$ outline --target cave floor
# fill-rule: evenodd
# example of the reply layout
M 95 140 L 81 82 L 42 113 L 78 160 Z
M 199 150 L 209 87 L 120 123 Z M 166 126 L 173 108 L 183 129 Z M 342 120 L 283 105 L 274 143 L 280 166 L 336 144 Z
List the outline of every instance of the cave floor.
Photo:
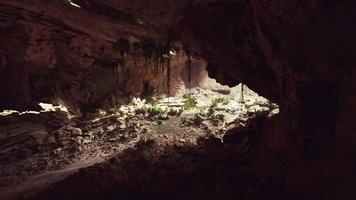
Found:
M 14 115 L 1 120 L 7 124 L 0 129 L 8 138 L 1 138 L 0 167 L 0 199 L 14 199 L 35 193 L 53 183 L 63 179 L 83 168 L 109 160 L 130 149 L 153 146 L 162 146 L 176 148 L 182 146 L 199 146 L 211 137 L 220 140 L 226 132 L 234 128 L 244 125 L 254 115 L 248 115 L 248 110 L 238 113 L 238 110 L 232 111 L 223 106 L 210 116 L 203 113 L 210 107 L 204 104 L 200 104 L 195 108 L 188 111 L 152 116 L 139 106 L 131 104 L 121 108 L 117 111 L 92 114 L 89 118 L 69 120 L 64 112 L 52 112 L 36 114 Z M 26 142 L 19 139 L 20 135 L 28 135 Z M 16 147 L 8 148 L 11 144 Z M 258 106 L 267 106 L 265 103 Z M 159 149 L 155 153 L 160 154 Z

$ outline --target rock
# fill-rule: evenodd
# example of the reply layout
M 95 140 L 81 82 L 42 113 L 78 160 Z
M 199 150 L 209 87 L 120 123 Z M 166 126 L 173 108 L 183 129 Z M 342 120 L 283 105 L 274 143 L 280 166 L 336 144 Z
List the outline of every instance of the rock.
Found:
M 181 138 L 178 140 L 180 143 L 186 143 L 186 140 Z
M 196 117 L 193 119 L 193 121 L 194 125 L 199 126 L 201 125 L 204 120 L 203 116 L 202 116 L 198 114 L 194 116 Z
M 136 115 L 145 115 L 146 113 L 146 111 L 145 110 L 141 108 L 142 109 L 136 109 L 135 112 Z
M 121 129 L 122 130 L 127 128 L 125 124 L 121 124 L 120 126 L 119 124 L 119 129 Z
M 106 127 L 107 132 L 108 131 L 112 131 L 115 130 L 116 126 L 114 125 L 110 125 Z
M 35 139 L 35 143 L 38 145 L 42 145 L 47 137 L 48 135 L 48 133 L 44 131 L 36 131 L 32 133 L 31 134 L 34 139 Z
M 112 142 L 117 142 L 119 140 L 116 138 L 109 138 L 109 140 L 107 141 Z
M 51 144 L 57 143 L 56 142 L 55 136 L 51 135 L 47 137 L 46 142 L 46 143 Z
M 222 144 L 222 143 L 221 139 L 214 137 L 210 136 L 212 137 L 208 137 L 204 136 L 206 137 L 198 137 L 196 140 L 198 146 L 216 145 L 218 145 Z
M 149 139 L 144 143 L 149 147 L 153 147 L 156 143 L 157 142 L 153 139 Z
M 54 150 L 54 153 L 57 154 L 61 153 L 63 149 L 64 148 L 58 148 Z
M 224 121 L 225 117 L 226 116 L 222 114 L 218 114 L 217 113 L 216 118 L 222 121 Z
M 63 146 L 65 146 L 69 144 L 70 143 L 69 139 L 62 139 L 64 140 L 59 140 L 58 143 Z
M 220 127 L 223 126 L 223 121 L 222 121 L 219 119 L 215 118 L 210 121 L 212 121 L 212 125 L 216 127 Z
M 171 108 L 167 114 L 171 116 L 180 116 L 182 114 L 183 110 L 178 108 L 172 108 L 172 110 Z
M 168 115 L 164 113 L 165 114 L 160 114 L 158 117 L 159 120 L 168 120 L 169 118 L 169 116 Z
M 208 130 L 210 128 L 208 123 L 207 122 L 203 122 L 200 124 L 200 128 L 204 130 Z
M 82 134 L 82 130 L 79 128 L 73 128 L 72 131 L 72 135 L 75 136 L 81 136 Z
M 32 155 L 32 151 L 30 150 L 31 149 L 25 148 L 21 150 L 18 155 L 20 158 L 27 158 L 31 156 Z
M 90 139 L 85 138 L 84 140 L 83 138 L 83 144 L 88 144 L 92 142 L 92 140 Z
M 68 137 L 70 135 L 68 131 L 61 128 L 62 129 L 59 129 L 53 132 L 55 133 L 53 133 L 57 138 L 61 138 Z
M 94 133 L 90 131 L 86 132 L 83 134 L 83 136 L 91 138 L 94 136 Z

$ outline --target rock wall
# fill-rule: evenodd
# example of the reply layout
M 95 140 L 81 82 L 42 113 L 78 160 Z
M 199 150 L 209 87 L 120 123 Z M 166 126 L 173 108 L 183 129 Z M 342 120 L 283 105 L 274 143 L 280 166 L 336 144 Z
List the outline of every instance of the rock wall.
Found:
M 353 109 L 355 92 L 354 81 L 355 61 L 354 57 L 356 40 L 352 35 L 356 30 L 354 9 L 356 5 L 354 1 L 296 1 L 218 1 L 209 3 L 197 2 L 187 9 L 181 25 L 184 45 L 194 54 L 208 61 L 208 72 L 220 82 L 234 85 L 241 81 L 260 94 L 278 103 L 281 111 L 280 116 L 270 122 L 264 136 L 263 155 L 257 166 L 264 165 L 263 169 L 258 167 L 257 173 L 264 176 L 274 176 L 288 179 L 291 194 L 303 199 L 326 198 L 328 194 L 320 189 L 321 185 L 325 188 L 329 188 L 330 196 L 337 198 L 354 195 L 348 186 L 353 182 L 352 178 L 342 179 L 348 174 L 352 174 L 351 169 L 355 162 L 355 125 L 349 121 L 355 118 Z M 341 183 L 346 190 L 337 192 L 335 183 Z M 343 168 L 343 173 L 337 172 L 336 168 Z M 319 171 L 322 167 L 326 170 Z M 345 106 L 350 108 L 346 111 Z
M 32 11 L 30 6 L 26 10 L 6 5 L 0 4 L 4 14 L 1 21 L 0 32 L 2 39 L 0 43 L 1 60 L 0 77 L 0 110 L 7 109 L 15 109 L 19 110 L 34 109 L 39 102 L 55 103 L 60 100 L 64 102 L 74 111 L 86 110 L 104 105 L 112 106 L 119 102 L 126 102 L 130 95 L 140 96 L 146 83 L 146 88 L 153 90 L 160 94 L 167 93 L 168 59 L 157 54 L 158 48 L 165 45 L 165 41 L 157 42 L 148 39 L 149 35 L 141 41 L 130 35 L 127 40 L 125 34 L 116 34 L 117 39 L 112 42 L 79 31 L 67 30 L 66 24 L 60 24 L 52 19 L 48 19 L 43 16 L 36 16 L 40 11 Z M 170 71 L 172 94 L 174 94 L 177 80 L 181 70 L 185 65 L 185 53 L 181 51 L 175 56 L 170 56 Z M 121 39 L 129 42 L 125 55 L 121 55 L 120 50 L 114 48 L 115 43 Z M 142 47 L 143 41 L 147 41 L 154 47 Z M 63 5 L 54 3 L 58 8 L 71 9 Z M 24 16 L 17 20 L 16 16 Z M 176 48 L 182 48 L 178 43 Z M 140 45 L 134 48 L 134 44 Z
M 182 42 L 186 52 L 193 56 L 207 61 L 209 74 L 221 83 L 233 85 L 243 82 L 253 90 L 279 104 L 281 112 L 279 117 L 269 121 L 261 142 L 262 155 L 253 164 L 254 172 L 262 177 L 274 176 L 288 183 L 286 190 L 300 199 L 311 199 L 330 195 L 336 199 L 353 192 L 348 186 L 352 179 L 351 175 L 355 164 L 356 128 L 353 122 L 355 118 L 355 60 L 356 4 L 353 0 L 330 1 L 318 0 L 306 1 L 302 0 L 280 1 L 243 0 L 233 1 L 227 0 L 205 1 L 201 0 L 187 1 L 150 1 L 146 0 L 128 1 L 123 0 L 94 3 L 87 1 L 76 1 L 82 8 L 74 8 L 63 1 L 41 2 L 3 0 L 0 4 L 2 11 L 1 20 L 1 93 L 0 107 L 28 107 L 38 95 L 43 94 L 43 97 L 54 97 L 58 90 L 58 85 L 47 80 L 58 80 L 62 85 L 70 79 L 76 80 L 81 71 L 88 73 L 88 67 L 97 58 L 113 58 L 118 55 L 111 51 L 112 45 L 118 38 L 131 35 L 141 40 L 148 38 L 157 41 L 165 40 L 169 31 L 177 34 L 173 35 Z M 340 183 L 345 190 L 331 191 L 327 189 L 336 187 Z M 83 85 L 75 92 L 88 90 L 88 86 Z M 30 71 L 40 75 L 31 79 Z M 60 75 L 55 75 L 59 70 L 51 70 L 61 66 Z M 97 40 L 104 48 L 93 45 Z M 342 175 L 338 174 L 336 168 L 342 170 Z M 67 82 L 63 88 L 71 88 Z M 94 103 L 103 100 L 99 97 Z M 28 84 L 31 80 L 37 84 Z M 332 178 L 328 181 L 329 173 Z M 345 181 L 342 177 L 349 177 Z M 104 81 L 109 85 L 110 81 Z M 42 90 L 35 88 L 47 88 Z M 308 191 L 312 191 L 308 197 Z

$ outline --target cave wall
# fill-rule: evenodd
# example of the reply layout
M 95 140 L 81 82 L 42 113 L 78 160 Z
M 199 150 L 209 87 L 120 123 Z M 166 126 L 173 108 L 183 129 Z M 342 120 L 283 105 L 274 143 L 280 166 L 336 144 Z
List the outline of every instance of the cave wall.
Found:
M 14 105 L 18 108 L 26 107 L 41 93 L 33 88 L 54 88 L 43 92 L 43 97 L 53 96 L 57 91 L 56 79 L 61 85 L 71 80 L 77 80 L 80 72 L 88 73 L 89 67 L 96 58 L 115 58 L 116 54 L 111 50 L 111 44 L 121 37 L 147 38 L 163 42 L 169 31 L 175 32 L 188 54 L 207 61 L 209 75 L 219 82 L 233 86 L 242 82 L 261 95 L 279 104 L 281 112 L 276 118 L 272 119 L 264 133 L 264 141 L 261 146 L 263 154 L 254 166 L 259 174 L 277 176 L 287 181 L 294 194 L 305 194 L 309 186 L 318 185 L 322 182 L 331 188 L 337 183 L 347 184 L 347 181 L 339 181 L 354 171 L 356 138 L 354 121 L 355 117 L 355 61 L 356 3 L 351 0 L 330 1 L 318 0 L 306 1 L 302 0 L 280 1 L 255 0 L 177 1 L 170 0 L 164 1 L 96 1 L 102 4 L 96 5 L 88 1 L 77 1 L 81 9 L 74 8 L 60 1 L 47 2 L 43 1 L 19 1 L 3 0 L 0 4 L 2 13 L 1 18 L 1 69 L 0 107 Z M 326 195 L 318 187 L 311 196 Z M 30 87 L 26 84 L 34 80 L 42 80 Z M 325 182 L 329 174 L 333 174 L 334 179 Z M 75 94 L 80 93 L 83 89 L 78 85 Z M 331 169 L 340 169 L 345 176 L 338 176 L 338 170 Z M 61 66 L 61 76 L 55 69 Z M 334 196 L 346 192 L 338 191 Z M 295 183 L 309 183 L 304 186 Z M 30 77 L 33 72 L 38 77 Z M 64 90 L 63 95 L 71 94 Z M 35 53 L 43 50 L 47 53 Z M 89 80 L 98 81 L 94 78 Z
M 167 93 L 168 61 L 156 54 L 155 49 L 150 49 L 148 53 L 153 55 L 145 55 L 147 50 L 142 47 L 143 42 L 147 41 L 158 47 L 166 45 L 166 39 L 158 39 L 156 41 L 149 38 L 155 33 L 139 32 L 144 35 L 138 39 L 124 32 L 117 32 L 111 37 L 99 35 L 88 30 L 86 34 L 72 24 L 68 25 L 65 21 L 72 20 L 65 15 L 61 15 L 60 19 L 54 18 L 63 11 L 74 12 L 82 12 L 60 2 L 29 5 L 24 3 L 25 9 L 18 7 L 23 2 L 9 2 L 7 6 L 1 2 L 0 7 L 2 11 L 0 33 L 2 39 L 0 43 L 1 60 L 0 77 L 0 110 L 6 109 L 25 110 L 38 108 L 38 102 L 44 102 L 53 103 L 64 102 L 72 111 L 77 112 L 99 107 L 105 105 L 110 107 L 119 103 L 127 102 L 131 95 L 140 96 L 143 91 L 145 81 L 149 85 L 149 89 L 154 90 L 159 94 Z M 171 56 L 170 63 L 171 91 L 173 95 L 177 89 L 181 70 L 185 65 L 186 56 L 182 50 L 175 56 Z M 127 52 L 123 55 L 113 46 L 121 38 L 129 43 Z M 123 29 L 132 27 L 131 21 L 116 26 Z M 94 16 L 91 21 L 93 24 L 97 20 L 96 26 L 103 23 L 97 19 L 100 17 Z M 90 20 L 85 20 L 82 16 L 82 21 L 78 21 L 78 26 Z M 106 29 L 115 32 L 115 27 L 107 26 Z M 175 44 L 176 48 L 181 49 L 181 44 Z M 134 42 L 140 46 L 134 49 Z M 134 30 L 140 30 L 139 26 Z M 89 29 L 94 28 L 91 24 Z M 162 38 L 166 38 L 165 34 Z
M 355 21 L 356 17 L 354 10 L 356 5 L 354 1 L 296 1 L 219 1 L 210 3 L 198 2 L 187 9 L 181 25 L 183 43 L 188 50 L 208 61 L 208 72 L 220 82 L 233 85 L 241 81 L 260 94 L 280 104 L 281 113 L 270 122 L 264 137 L 263 155 L 257 165 L 265 167 L 256 170 L 265 176 L 287 177 L 292 193 L 303 199 L 325 198 L 329 195 L 336 199 L 341 196 L 350 198 L 354 192 L 348 186 L 354 183 L 352 174 L 355 164 L 355 125 L 351 122 L 354 118 L 354 95 L 355 47 L 356 41 L 353 35 L 356 31 Z M 336 183 L 340 183 L 345 190 L 335 191 Z M 321 187 L 328 188 L 330 192 L 322 191 Z

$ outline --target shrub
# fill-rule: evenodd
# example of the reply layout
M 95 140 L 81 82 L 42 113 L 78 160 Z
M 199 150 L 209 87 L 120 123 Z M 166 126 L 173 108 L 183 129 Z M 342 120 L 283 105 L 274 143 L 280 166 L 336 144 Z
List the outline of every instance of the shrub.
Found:
M 218 104 L 227 105 L 229 104 L 229 99 L 225 98 L 217 98 L 213 100 L 212 103 L 213 106 L 217 106 Z
M 213 116 L 215 112 L 216 106 L 211 105 L 208 110 L 207 115 L 209 117 Z
M 184 108 L 185 110 L 189 110 L 196 107 L 197 106 L 197 102 L 196 98 L 186 94 L 182 96 L 184 97 L 183 98 L 187 101 L 184 102 Z
M 153 107 L 146 108 L 146 110 L 149 114 L 151 116 L 157 116 L 162 115 L 167 112 L 165 111 L 167 110 L 160 108 L 162 107 L 157 106 L 153 106 Z

